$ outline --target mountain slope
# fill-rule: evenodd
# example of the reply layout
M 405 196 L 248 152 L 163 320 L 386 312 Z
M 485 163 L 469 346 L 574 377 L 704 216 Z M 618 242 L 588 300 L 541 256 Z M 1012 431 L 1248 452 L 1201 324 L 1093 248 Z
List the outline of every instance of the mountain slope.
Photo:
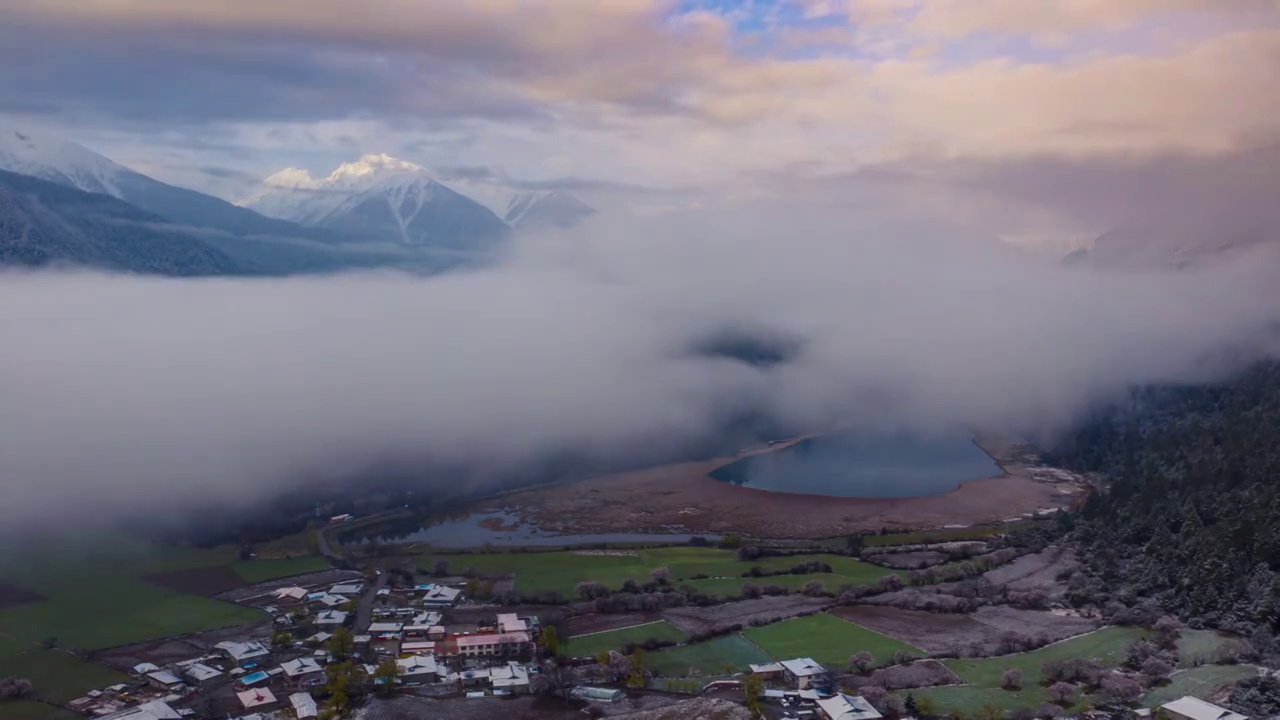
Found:
M 272 235 L 330 241 L 337 239 L 334 235 L 275 218 L 270 218 L 212 196 L 160 182 L 116 163 L 77 144 L 15 131 L 0 131 L 0 169 L 34 177 L 87 192 L 106 194 L 151 212 L 173 223 L 221 230 L 239 235 Z
M 385 155 L 366 155 L 355 162 L 343 164 L 326 178 L 314 178 L 305 170 L 289 168 L 270 176 L 263 191 L 246 201 L 246 205 L 271 216 L 334 231 L 356 240 L 469 251 L 486 251 L 508 236 L 509 228 L 490 209 L 443 184 L 420 166 Z
M 560 191 L 538 193 L 523 193 L 513 198 L 508 206 L 504 219 L 509 225 L 519 229 L 535 229 L 566 228 L 574 226 L 597 211 L 576 196 Z
M 35 177 L 0 171 L 0 264 L 34 267 L 63 264 L 88 266 L 116 270 L 181 276 L 230 274 L 244 272 L 227 254 L 188 234 L 159 225 L 163 218 L 104 194 L 89 193 Z

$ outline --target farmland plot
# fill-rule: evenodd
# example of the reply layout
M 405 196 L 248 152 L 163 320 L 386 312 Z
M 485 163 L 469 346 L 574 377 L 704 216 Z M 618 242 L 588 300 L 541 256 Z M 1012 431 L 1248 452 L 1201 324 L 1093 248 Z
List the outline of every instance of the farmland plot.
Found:
M 790 596 L 776 596 L 728 603 L 704 608 L 694 607 L 672 608 L 662 614 L 663 618 L 690 634 L 705 633 L 737 625 L 746 628 L 754 622 L 765 624 L 819 610 L 831 604 L 830 599 Z

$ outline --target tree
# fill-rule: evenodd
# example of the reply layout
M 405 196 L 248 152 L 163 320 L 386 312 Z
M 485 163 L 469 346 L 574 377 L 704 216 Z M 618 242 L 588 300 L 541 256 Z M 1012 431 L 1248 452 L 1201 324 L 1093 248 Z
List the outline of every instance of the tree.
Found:
M 742 543 L 741 536 L 736 534 L 728 534 L 721 539 L 718 544 L 721 548 L 730 549 L 736 549 L 740 547 Z
M 437 560 L 436 560 L 433 566 L 433 574 L 439 577 L 448 575 L 450 570 L 450 565 L 448 560 L 442 558 Z
M 1052 684 L 1048 689 L 1048 695 L 1053 701 L 1062 705 L 1066 705 L 1075 691 L 1075 686 L 1067 682 L 1059 681 Z
M 933 718 L 938 717 L 939 713 L 937 704 L 931 697 L 925 696 L 914 699 L 915 705 L 915 717 L 922 718 Z
M 976 717 L 979 720 L 1004 720 L 1004 712 L 999 708 L 991 704 L 985 704 L 979 708 Z
M 1152 656 L 1145 660 L 1142 665 L 1141 670 L 1142 674 L 1148 678 L 1151 682 L 1157 682 L 1170 674 L 1173 670 L 1171 664 L 1156 656 Z
M 585 600 L 590 600 L 599 597 L 603 597 L 609 594 L 608 588 L 602 583 L 594 581 L 584 581 L 575 584 L 575 593 L 581 598 Z
M 859 534 L 854 534 L 845 537 L 847 553 L 851 555 L 856 556 L 860 554 L 864 546 L 865 542 L 863 536 Z
M 1052 720 L 1058 717 L 1062 714 L 1062 709 L 1057 705 L 1050 703 L 1045 703 L 1037 709 L 1035 716 L 1041 720 Z
M 902 716 L 905 711 L 905 705 L 903 701 L 899 696 L 890 694 L 884 699 L 882 713 L 889 718 L 897 718 Z
M 741 591 L 742 597 L 749 599 L 759 598 L 762 594 L 762 590 L 760 586 L 754 583 L 743 583 Z
M 1140 683 L 1126 676 L 1115 673 L 1112 673 L 1103 678 L 1100 689 L 1103 695 L 1117 702 L 1128 703 L 1135 701 L 1142 695 L 1143 689 Z
M 916 659 L 915 655 L 906 650 L 895 650 L 891 657 L 892 663 L 898 665 L 911 663 Z
M 328 642 L 327 647 L 328 651 L 335 661 L 340 662 L 348 659 L 354 651 L 354 636 L 350 629 L 343 627 L 337 629 Z
M 665 566 L 661 566 L 652 570 L 650 574 L 651 580 L 659 584 L 666 584 L 670 578 L 671 572 L 669 568 Z
M 637 647 L 632 652 L 628 658 L 629 670 L 627 681 L 628 685 L 635 688 L 642 688 L 646 686 L 648 681 L 647 656 L 643 648 Z
M 538 642 L 543 649 L 551 658 L 555 658 L 559 656 L 561 651 L 557 628 L 554 626 L 548 626 L 543 628 Z
M 850 656 L 849 661 L 849 670 L 865 675 L 875 666 L 875 659 L 871 652 L 863 650 Z
M 819 597 L 825 594 L 825 586 L 819 581 L 808 581 L 803 587 L 801 591 L 804 595 L 811 597 Z
M 1022 686 L 1022 672 L 1020 668 L 1007 668 L 1003 673 L 1001 679 L 1001 687 L 1006 690 L 1020 690 Z
M 883 687 L 876 685 L 868 685 L 861 688 L 862 697 L 874 706 L 878 710 L 883 711 L 885 707 L 885 700 L 889 695 L 887 690 Z
M 331 663 L 325 667 L 327 682 L 325 687 L 329 698 L 329 707 L 339 716 L 345 714 L 349 706 L 352 694 L 360 694 L 362 684 L 365 678 L 363 666 L 351 660 Z
M 0 698 L 25 698 L 31 696 L 33 689 L 32 683 L 29 679 L 14 677 L 7 677 L 0 680 Z
M 1166 615 L 1157 620 L 1154 626 L 1156 633 L 1156 645 L 1165 650 L 1172 650 L 1176 648 L 1177 641 L 1180 637 L 1183 626 L 1181 622 L 1175 617 L 1170 615 Z
M 375 684 L 379 691 L 384 694 L 389 694 L 394 691 L 396 682 L 401 674 L 401 668 L 394 658 L 386 658 L 378 663 L 374 674 Z
M 758 674 L 750 674 L 744 679 L 742 687 L 744 691 L 747 708 L 751 713 L 753 718 L 759 718 L 763 717 L 763 712 L 762 699 L 764 695 L 764 686 L 763 679 Z
M 282 630 L 273 633 L 271 641 L 273 648 L 278 650 L 287 649 L 293 645 L 294 639 L 291 633 Z

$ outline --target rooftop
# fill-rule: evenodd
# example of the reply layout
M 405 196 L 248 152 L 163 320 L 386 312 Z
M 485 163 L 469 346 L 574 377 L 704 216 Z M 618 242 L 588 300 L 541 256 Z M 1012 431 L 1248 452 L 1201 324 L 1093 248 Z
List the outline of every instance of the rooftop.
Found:
M 817 699 L 817 703 L 824 713 L 833 720 L 877 720 L 883 716 L 866 700 L 859 696 L 853 696 L 842 693 L 829 698 L 823 698 Z
M 147 677 L 165 685 L 169 685 L 178 684 L 182 682 L 181 678 L 170 670 L 161 670 L 154 672 L 148 673 Z
M 780 661 L 783 668 L 797 677 L 804 677 L 825 674 L 825 668 L 811 658 L 796 658 L 796 659 Z
M 254 641 L 246 642 L 224 641 L 215 645 L 215 647 L 224 651 L 233 659 L 237 661 L 268 655 L 269 651 L 259 642 Z
M 191 678 L 199 682 L 211 679 L 223 675 L 221 671 L 202 663 L 196 663 L 187 667 L 186 671 Z
M 264 688 L 260 689 L 252 689 L 237 693 L 237 696 L 243 706 L 247 709 L 271 704 L 277 701 L 270 689 Z
M 1192 696 L 1186 696 L 1160 706 L 1160 709 L 1169 711 L 1196 720 L 1247 720 L 1246 716 L 1213 704 Z
M 281 668 L 288 677 L 294 677 L 311 673 L 316 673 L 323 672 L 323 668 L 312 657 L 301 657 L 281 664 Z
M 295 712 L 296 717 L 300 720 L 306 720 L 306 718 L 315 718 L 318 714 L 318 709 L 315 699 L 308 693 L 303 692 L 290 695 L 289 700 Z

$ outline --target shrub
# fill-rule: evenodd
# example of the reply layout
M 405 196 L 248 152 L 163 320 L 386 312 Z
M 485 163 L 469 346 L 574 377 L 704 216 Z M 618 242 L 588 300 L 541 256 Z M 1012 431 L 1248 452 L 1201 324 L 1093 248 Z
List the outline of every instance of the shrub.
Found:
M 1006 690 L 1019 690 L 1022 686 L 1022 671 L 1017 668 L 1009 668 L 1004 671 L 1001 678 L 1001 687 Z

